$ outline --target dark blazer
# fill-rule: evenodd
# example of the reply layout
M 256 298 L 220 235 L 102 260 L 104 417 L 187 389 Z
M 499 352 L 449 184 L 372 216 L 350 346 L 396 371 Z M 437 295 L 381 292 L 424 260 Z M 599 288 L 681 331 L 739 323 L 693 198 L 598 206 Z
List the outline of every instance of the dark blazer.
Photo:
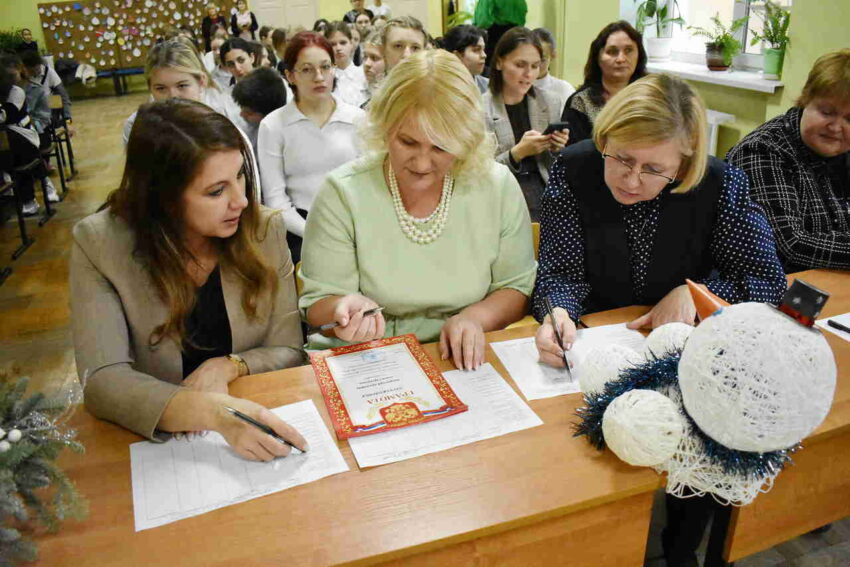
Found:
M 237 14 L 233 14 L 230 21 L 231 23 L 231 31 L 233 36 L 239 37 L 242 30 L 240 30 L 237 24 Z M 255 32 L 259 27 L 255 16 L 253 12 L 250 12 L 251 19 L 251 23 L 250 30 L 252 40 L 256 40 Z
M 211 43 L 213 28 L 217 25 L 226 28 L 226 21 L 224 17 L 219 15 L 215 18 L 211 18 L 206 15 L 202 21 L 202 35 L 204 43 L 204 48 L 205 52 L 211 51 Z

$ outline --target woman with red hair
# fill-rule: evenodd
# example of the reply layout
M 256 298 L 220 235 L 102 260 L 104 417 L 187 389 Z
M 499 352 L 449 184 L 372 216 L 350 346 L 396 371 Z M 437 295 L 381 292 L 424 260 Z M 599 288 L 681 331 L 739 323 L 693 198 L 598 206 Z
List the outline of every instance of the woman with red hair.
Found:
M 287 238 L 295 263 L 300 259 L 300 249 L 308 212 L 327 173 L 357 157 L 355 124 L 365 113 L 361 109 L 343 102 L 332 94 L 335 84 L 332 47 L 325 37 L 315 32 L 299 32 L 288 44 L 283 59 L 285 76 L 294 94 L 294 101 L 266 116 L 260 124 L 258 136 L 259 158 L 263 190 L 263 201 L 267 206 L 282 210 L 288 232 Z

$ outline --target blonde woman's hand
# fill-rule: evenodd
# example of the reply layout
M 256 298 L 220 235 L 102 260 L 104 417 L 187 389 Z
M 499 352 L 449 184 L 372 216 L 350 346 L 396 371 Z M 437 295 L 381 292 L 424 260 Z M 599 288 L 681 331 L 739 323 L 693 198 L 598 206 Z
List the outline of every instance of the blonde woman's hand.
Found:
M 565 364 L 563 356 L 564 350 L 570 349 L 576 338 L 576 326 L 565 309 L 556 306 L 553 310 L 555 321 L 559 328 L 564 345 L 563 349 L 558 345 L 552 322 L 548 314 L 544 319 L 535 336 L 535 342 L 539 355 L 539 360 L 548 365 L 563 368 Z
M 483 328 L 480 323 L 469 317 L 458 314 L 448 319 L 442 327 L 440 335 L 440 350 L 441 358 L 445 360 L 451 357 L 456 367 L 465 370 L 476 370 L 484 361 L 484 355 L 486 342 Z
M 671 322 L 682 322 L 690 325 L 694 324 L 696 317 L 696 308 L 691 294 L 687 285 L 681 285 L 672 290 L 646 314 L 630 322 L 627 327 L 631 329 L 647 328 L 652 329 Z
M 267 462 L 279 457 L 286 457 L 291 451 L 290 447 L 255 427 L 239 419 L 225 410 L 225 406 L 231 407 L 268 426 L 279 436 L 288 441 L 303 452 L 308 449 L 307 442 L 299 432 L 265 407 L 251 401 L 229 396 L 221 396 L 216 399 L 217 430 L 238 455 L 246 459 Z
M 378 304 L 368 297 L 358 294 L 350 294 L 340 298 L 334 308 L 334 321 L 340 325 L 334 329 L 334 333 L 338 338 L 347 342 L 362 342 L 382 338 L 385 332 L 385 320 L 381 312 L 374 315 L 364 316 L 364 312 L 378 307 Z

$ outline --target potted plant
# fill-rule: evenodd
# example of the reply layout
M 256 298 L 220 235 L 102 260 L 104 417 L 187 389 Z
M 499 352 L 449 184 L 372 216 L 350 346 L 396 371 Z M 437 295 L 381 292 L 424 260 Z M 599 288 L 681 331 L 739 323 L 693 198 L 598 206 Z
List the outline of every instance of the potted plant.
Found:
M 780 79 L 783 64 L 785 51 L 790 42 L 788 31 L 790 20 L 790 12 L 770 0 L 766 1 L 764 8 L 764 13 L 761 17 L 763 21 L 763 28 L 761 33 L 750 29 L 752 35 L 751 46 L 763 41 L 770 46 L 763 50 L 764 62 L 764 68 L 763 73 L 765 78 L 774 79 Z
M 643 35 L 647 27 L 655 26 L 655 37 L 644 36 L 647 55 L 650 60 L 670 60 L 672 48 L 671 25 L 675 24 L 680 26 L 685 23 L 684 19 L 674 15 L 680 10 L 676 0 L 672 0 L 672 6 L 670 0 L 644 0 L 637 6 L 636 23 L 636 29 Z
M 709 70 L 716 71 L 724 71 L 728 69 L 732 62 L 733 57 L 739 52 L 742 46 L 740 41 L 733 35 L 746 24 L 747 17 L 734 20 L 728 28 L 719 20 L 719 12 L 710 19 L 714 27 L 710 30 L 702 27 L 688 26 L 694 35 L 708 38 L 706 45 L 706 60 Z

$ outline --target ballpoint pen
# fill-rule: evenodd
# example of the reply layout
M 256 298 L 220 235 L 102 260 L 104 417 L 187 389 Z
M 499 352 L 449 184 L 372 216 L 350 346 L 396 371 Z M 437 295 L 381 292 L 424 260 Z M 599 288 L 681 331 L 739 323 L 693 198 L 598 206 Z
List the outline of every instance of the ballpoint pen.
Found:
M 850 327 L 846 326 L 831 319 L 829 319 L 826 324 L 834 328 L 847 333 L 850 333 Z
M 557 342 L 563 351 L 562 355 L 566 370 L 570 380 L 572 381 L 572 374 L 570 368 L 569 361 L 566 356 L 566 352 L 564 349 L 564 345 L 561 333 L 559 327 L 556 323 L 553 311 L 553 307 L 550 299 L 547 295 L 544 299 L 545 306 L 550 317 L 550 321 L 554 330 Z
M 339 322 L 333 322 L 318 326 L 312 326 L 307 328 L 307 334 L 313 334 L 319 332 L 323 332 L 340 326 Z M 372 316 L 377 314 L 383 310 L 383 307 L 375 307 L 377 308 L 370 309 L 363 312 L 363 316 Z
M 291 447 L 296 449 L 301 450 L 290 442 L 280 436 L 270 427 L 257 421 L 245 414 L 231 407 L 225 406 L 224 409 L 229 412 L 237 418 L 255 427 L 274 438 L 278 441 Z

